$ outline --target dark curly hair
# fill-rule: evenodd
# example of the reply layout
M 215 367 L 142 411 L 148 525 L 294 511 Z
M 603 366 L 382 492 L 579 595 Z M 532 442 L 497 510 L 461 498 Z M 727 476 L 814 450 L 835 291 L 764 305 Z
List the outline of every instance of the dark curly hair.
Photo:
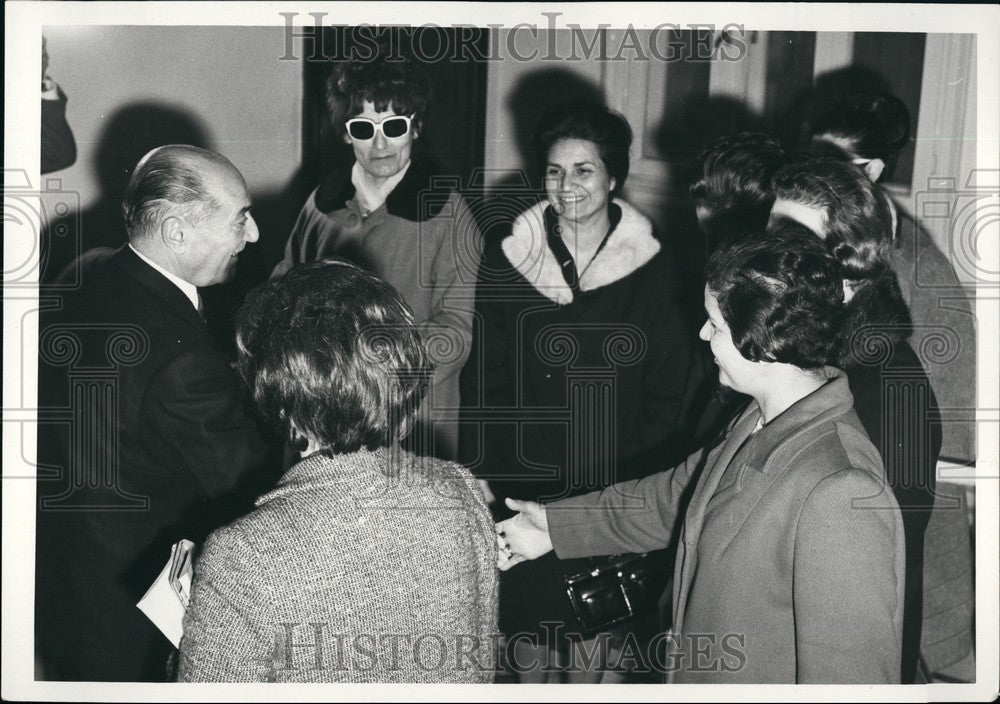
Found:
M 544 114 L 533 137 L 533 146 L 540 163 L 544 163 L 553 145 L 561 139 L 578 139 L 592 142 L 596 147 L 609 176 L 615 180 L 615 187 L 611 195 L 617 195 L 623 187 L 629 173 L 630 161 L 629 152 L 633 137 L 632 130 L 628 122 L 622 115 L 596 103 L 586 102 L 577 102 L 553 107 Z
M 750 231 L 762 229 L 766 224 L 774 196 L 771 184 L 772 175 L 785 161 L 785 152 L 775 139 L 763 133 L 744 132 L 717 140 L 704 150 L 694 162 L 689 193 L 695 205 L 710 211 L 711 216 L 702 228 L 712 231 L 705 234 L 722 236 L 735 227 Z
M 345 453 L 388 446 L 404 438 L 426 393 L 433 370 L 410 311 L 397 291 L 390 285 L 350 263 L 334 258 L 297 265 L 282 277 L 251 292 L 237 316 L 238 366 L 265 421 L 280 428 L 300 450 L 310 441 L 329 453 Z
M 814 233 L 824 239 L 827 246 L 843 266 L 843 278 L 855 281 L 863 281 L 876 277 L 887 267 L 893 244 L 892 217 L 886 197 L 866 176 L 863 171 L 854 165 L 827 157 L 811 157 L 787 165 L 774 174 L 773 183 L 776 198 L 802 204 L 821 208 L 826 214 L 824 232 Z
M 875 92 L 867 92 L 847 95 L 832 110 L 821 117 L 812 128 L 812 152 L 849 159 L 855 155 L 868 159 L 880 159 L 886 164 L 882 178 L 891 178 L 900 151 L 909 143 L 911 135 L 911 122 L 908 108 L 902 100 L 890 94 Z M 829 138 L 843 143 L 850 153 L 835 144 L 832 150 L 829 145 Z
M 326 85 L 326 102 L 333 128 L 341 138 L 346 133 L 345 122 L 363 112 L 364 101 L 371 101 L 379 113 L 391 107 L 397 114 L 411 116 L 413 129 L 418 133 L 422 131 L 431 96 L 430 82 L 424 68 L 404 46 L 391 46 L 384 40 L 378 43 L 376 52 L 372 58 L 364 61 L 356 60 L 340 62 L 334 66 Z
M 717 299 L 720 311 L 731 332 L 733 343 L 747 360 L 787 363 L 803 369 L 817 369 L 835 360 L 844 312 L 843 287 L 838 264 L 819 239 L 806 228 L 790 221 L 783 221 L 765 233 L 757 233 L 747 238 L 725 241 L 710 257 L 706 271 L 706 287 Z

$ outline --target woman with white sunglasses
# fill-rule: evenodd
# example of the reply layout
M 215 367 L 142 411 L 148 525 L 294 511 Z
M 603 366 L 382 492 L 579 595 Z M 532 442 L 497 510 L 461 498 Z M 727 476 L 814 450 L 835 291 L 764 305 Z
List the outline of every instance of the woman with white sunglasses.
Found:
M 411 450 L 448 459 L 455 457 L 457 441 L 456 423 L 442 419 L 447 409 L 458 407 L 458 375 L 467 357 L 471 338 L 472 296 L 464 287 L 473 287 L 481 249 L 481 236 L 461 196 L 438 179 L 442 174 L 420 142 L 430 95 L 429 81 L 421 66 L 407 55 L 399 62 L 400 47 L 386 47 L 374 59 L 337 63 L 327 83 L 327 104 L 333 128 L 353 150 L 354 162 L 341 165 L 308 197 L 288 240 L 284 257 L 271 276 L 281 276 L 295 264 L 332 256 L 344 257 L 380 276 L 398 289 L 411 309 L 437 369 L 432 388 L 411 438 Z

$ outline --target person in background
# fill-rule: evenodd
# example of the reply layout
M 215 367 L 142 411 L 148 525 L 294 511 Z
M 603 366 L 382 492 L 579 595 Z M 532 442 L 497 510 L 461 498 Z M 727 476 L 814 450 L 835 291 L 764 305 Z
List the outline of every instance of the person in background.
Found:
M 344 257 L 375 273 L 399 290 L 412 311 L 423 339 L 437 364 L 435 379 L 410 444 L 421 453 L 454 459 L 457 449 L 458 375 L 469 353 L 476 268 L 482 252 L 481 235 L 462 196 L 436 178 L 443 175 L 421 137 L 431 97 L 428 79 L 422 67 L 399 47 L 380 45 L 380 53 L 368 60 L 337 63 L 327 83 L 327 103 L 332 128 L 353 148 L 353 162 L 340 165 L 308 198 L 288 239 L 284 259 L 275 267 L 271 278 L 280 276 L 296 264 L 330 256 Z
M 497 602 L 496 543 L 491 516 L 474 479 L 461 465 L 411 454 L 399 447 L 429 386 L 433 369 L 412 315 L 402 298 L 389 284 L 345 261 L 321 260 L 293 267 L 286 275 L 251 293 L 239 314 L 237 324 L 238 365 L 264 418 L 281 429 L 301 456 L 272 491 L 258 499 L 256 510 L 210 535 L 197 562 L 179 657 L 179 681 L 388 682 L 482 683 L 493 681 Z
M 937 396 L 943 409 L 968 409 L 976 407 L 976 318 L 966 289 L 958 278 L 948 252 L 942 252 L 929 233 L 909 214 L 916 211 L 917 201 L 900 206 L 887 189 L 879 187 L 890 211 L 894 244 L 889 261 L 898 278 L 900 289 L 914 325 L 908 340 L 926 365 Z M 857 165 L 873 183 L 884 185 L 893 177 L 900 152 L 911 142 L 911 122 L 908 108 L 899 98 L 885 93 L 866 92 L 848 95 L 833 109 L 813 124 L 810 150 L 813 154 L 830 156 Z M 962 461 L 974 459 L 975 437 L 971 424 L 952 424 L 952 437 L 944 439 L 946 456 Z M 948 349 L 942 354 L 928 352 L 939 347 L 942 340 L 947 341 Z M 913 192 L 919 191 L 926 184 L 913 184 Z M 948 364 L 938 363 L 941 358 L 951 358 Z
M 41 120 L 41 149 L 40 174 L 46 174 L 67 168 L 75 163 L 77 155 L 76 143 L 71 129 L 66 118 L 67 97 L 60 87 L 48 74 L 49 56 L 47 52 L 46 39 L 43 35 L 42 40 Z
M 546 200 L 518 215 L 508 236 L 485 253 L 478 285 L 477 312 L 482 324 L 462 377 L 463 418 L 475 418 L 461 423 L 463 460 L 497 497 L 550 501 L 600 488 L 682 456 L 688 451 L 682 427 L 682 404 L 690 380 L 693 344 L 677 298 L 677 277 L 671 260 L 655 237 L 649 220 L 620 196 L 628 175 L 632 130 L 624 118 L 600 105 L 574 104 L 555 107 L 544 116 L 535 136 L 540 154 L 545 154 Z M 514 653 L 520 681 L 598 682 L 604 677 L 599 657 L 586 662 L 582 655 L 594 642 L 569 637 L 580 631 L 562 578 L 588 567 L 586 561 L 563 561 L 550 556 L 505 573 L 501 586 L 501 628 L 509 637 L 519 633 Z M 615 629 L 611 648 L 625 636 L 625 626 Z M 555 634 L 545 623 L 560 625 Z
M 835 355 L 844 295 L 838 263 L 810 232 L 791 222 L 773 230 L 721 245 L 708 261 L 704 299 L 708 318 L 701 331 L 718 364 L 722 382 L 754 399 L 719 444 L 701 449 L 672 469 L 551 504 L 507 500 L 520 513 L 496 526 L 502 542 L 500 569 L 511 569 L 554 550 L 562 558 L 659 548 L 680 531 L 672 599 L 672 631 L 666 634 L 668 681 L 683 683 L 895 683 L 899 681 L 904 559 L 903 531 L 898 510 L 877 510 L 894 504 L 879 457 L 855 413 L 848 381 L 842 371 L 826 365 Z
M 892 266 L 892 223 L 886 199 L 859 167 L 829 158 L 813 158 L 786 165 L 773 177 L 776 199 L 772 212 L 772 223 L 789 218 L 809 228 L 841 263 L 848 316 L 839 338 L 837 365 L 846 370 L 858 417 L 883 458 L 888 480 L 901 512 L 906 539 L 906 598 L 904 614 L 901 682 L 915 682 L 922 631 L 924 539 L 935 501 L 936 465 L 943 440 L 934 390 L 918 357 L 907 341 L 913 326 Z

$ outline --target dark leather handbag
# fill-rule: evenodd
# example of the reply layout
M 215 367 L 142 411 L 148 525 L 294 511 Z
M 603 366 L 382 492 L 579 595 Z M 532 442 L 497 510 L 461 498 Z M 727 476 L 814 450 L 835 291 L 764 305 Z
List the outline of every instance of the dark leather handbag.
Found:
M 591 638 L 604 631 L 635 616 L 655 611 L 665 580 L 661 555 L 636 554 L 622 554 L 590 559 L 590 569 L 563 577 L 567 593 L 573 608 L 581 635 L 585 638 Z

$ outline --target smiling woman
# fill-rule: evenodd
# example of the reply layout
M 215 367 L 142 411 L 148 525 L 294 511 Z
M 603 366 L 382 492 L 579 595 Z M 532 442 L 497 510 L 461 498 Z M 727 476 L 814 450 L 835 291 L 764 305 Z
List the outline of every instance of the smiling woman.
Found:
M 673 264 L 655 237 L 649 219 L 617 196 L 628 174 L 631 130 L 624 118 L 598 105 L 559 106 L 544 116 L 537 137 L 539 153 L 546 155 L 545 180 L 547 199 L 517 216 L 506 239 L 486 251 L 477 288 L 477 309 L 483 324 L 461 379 L 465 418 L 486 420 L 462 423 L 462 457 L 480 478 L 488 481 L 495 496 L 548 501 L 604 487 L 682 455 L 681 403 L 689 384 L 693 340 L 677 302 Z M 544 669 L 514 666 L 521 682 L 536 682 L 565 676 L 570 682 L 600 682 L 607 664 L 585 655 L 601 642 L 582 641 L 574 635 L 592 630 L 577 622 L 563 577 L 584 570 L 588 564 L 548 558 L 505 574 L 501 587 L 501 627 L 510 638 L 516 663 L 547 663 Z M 623 639 L 634 624 L 627 620 L 613 631 L 614 638 Z M 509 421 L 512 406 L 523 420 L 515 429 Z M 554 409 L 569 409 L 565 418 L 551 417 Z

